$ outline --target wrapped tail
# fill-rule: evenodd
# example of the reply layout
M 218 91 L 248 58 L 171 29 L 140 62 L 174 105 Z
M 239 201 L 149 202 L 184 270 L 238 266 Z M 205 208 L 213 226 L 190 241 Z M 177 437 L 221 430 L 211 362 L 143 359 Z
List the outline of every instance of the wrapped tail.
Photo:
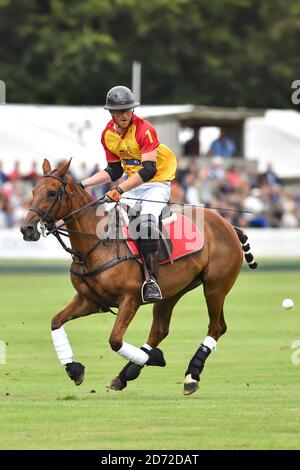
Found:
M 258 265 L 257 264 L 254 259 L 254 257 L 250 250 L 250 245 L 248 242 L 248 238 L 244 231 L 239 228 L 235 226 L 234 227 L 234 228 L 236 232 L 242 246 L 242 249 L 244 253 L 244 256 L 247 262 L 250 269 L 256 269 Z

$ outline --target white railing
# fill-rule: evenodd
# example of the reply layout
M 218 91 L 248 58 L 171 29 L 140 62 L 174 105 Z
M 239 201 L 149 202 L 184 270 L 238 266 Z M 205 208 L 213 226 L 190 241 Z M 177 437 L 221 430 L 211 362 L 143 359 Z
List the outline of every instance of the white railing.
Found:
M 18 229 L 6 229 L 4 230 L 0 230 L 0 259 L 51 259 L 58 260 L 71 258 L 62 248 L 53 236 L 46 238 L 41 237 L 39 241 L 35 242 L 24 242 L 22 235 Z
M 54 237 L 42 238 L 37 242 L 25 242 L 22 237 L 21 232 L 17 229 L 0 230 L 0 259 L 48 259 L 59 260 L 70 259 L 70 255 L 65 252 Z M 246 229 L 250 244 L 251 250 L 256 258 L 300 258 L 300 229 Z

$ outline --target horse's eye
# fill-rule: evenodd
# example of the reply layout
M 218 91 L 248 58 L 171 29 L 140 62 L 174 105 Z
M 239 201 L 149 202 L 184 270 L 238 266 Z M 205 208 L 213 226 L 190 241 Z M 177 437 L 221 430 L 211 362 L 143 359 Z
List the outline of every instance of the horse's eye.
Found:
M 57 192 L 54 190 L 50 190 L 49 192 L 48 190 L 47 196 L 50 198 L 54 198 L 56 196 Z

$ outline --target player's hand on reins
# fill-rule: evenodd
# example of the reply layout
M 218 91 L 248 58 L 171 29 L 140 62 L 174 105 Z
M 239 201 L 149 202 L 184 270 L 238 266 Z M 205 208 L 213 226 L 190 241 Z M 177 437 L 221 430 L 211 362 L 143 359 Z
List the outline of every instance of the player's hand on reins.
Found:
M 120 199 L 124 191 L 118 186 L 107 192 L 105 196 L 107 200 L 107 202 L 118 202 Z M 80 188 L 86 190 L 86 186 L 84 181 L 82 181 L 78 184 Z
M 120 200 L 121 196 L 122 195 L 124 191 L 118 186 L 114 188 L 106 193 L 106 196 L 108 200 L 108 202 L 117 202 Z
M 84 181 L 82 181 L 78 183 L 78 185 L 81 189 L 86 190 L 86 184 L 85 186 Z

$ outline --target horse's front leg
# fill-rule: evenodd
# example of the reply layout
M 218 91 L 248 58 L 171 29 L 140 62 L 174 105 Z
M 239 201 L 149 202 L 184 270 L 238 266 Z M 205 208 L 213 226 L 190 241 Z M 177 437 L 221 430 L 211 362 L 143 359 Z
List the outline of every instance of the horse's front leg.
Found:
M 175 305 L 183 294 L 181 293 L 171 298 L 162 300 L 153 305 L 153 320 L 150 333 L 147 341 L 140 350 L 145 352 L 149 355 L 147 362 L 143 364 L 138 364 L 131 360 L 126 365 L 120 372 L 117 377 L 114 378 L 108 386 L 109 389 L 121 391 L 127 386 L 127 382 L 137 379 L 144 365 L 164 367 L 166 364 L 162 351 L 156 347 L 168 335 L 171 316 Z
M 127 343 L 123 342 L 123 338 L 129 325 L 133 318 L 140 304 L 136 296 L 127 296 L 120 303 L 117 317 L 112 331 L 110 337 L 109 342 L 112 349 L 125 359 L 127 360 L 136 367 L 138 371 L 146 364 L 149 359 L 147 351 Z M 126 387 L 127 381 L 118 376 L 107 385 L 107 389 L 117 390 L 121 390 Z
M 67 321 L 94 313 L 97 311 L 97 305 L 85 297 L 77 293 L 72 302 L 60 312 L 54 316 L 51 322 L 51 333 L 54 347 L 56 351 L 60 363 L 66 368 L 66 372 L 76 385 L 80 385 L 84 379 L 84 373 L 85 367 L 81 363 L 73 361 L 73 353 L 66 333 L 63 326 Z

